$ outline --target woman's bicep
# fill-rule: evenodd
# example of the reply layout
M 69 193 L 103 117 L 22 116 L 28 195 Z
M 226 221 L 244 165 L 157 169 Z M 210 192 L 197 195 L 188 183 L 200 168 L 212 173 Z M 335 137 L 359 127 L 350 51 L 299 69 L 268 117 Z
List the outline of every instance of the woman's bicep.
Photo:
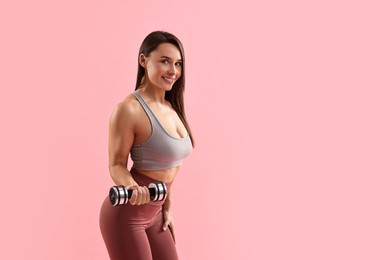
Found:
M 108 143 L 109 153 L 109 166 L 121 165 L 127 167 L 128 156 L 132 145 L 134 141 L 134 124 L 129 107 L 126 104 L 120 103 L 115 107 L 110 119 L 109 124 L 109 139 Z

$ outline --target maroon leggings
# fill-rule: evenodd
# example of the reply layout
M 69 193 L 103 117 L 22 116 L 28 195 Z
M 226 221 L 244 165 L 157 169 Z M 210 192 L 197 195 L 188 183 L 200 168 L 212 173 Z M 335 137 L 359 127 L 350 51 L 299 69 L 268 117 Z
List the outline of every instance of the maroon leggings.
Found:
M 170 227 L 165 231 L 162 230 L 163 222 L 162 207 L 163 201 L 155 202 L 151 202 L 138 206 L 134 206 L 129 203 L 125 205 L 111 206 L 108 196 L 103 203 L 100 214 L 100 229 L 109 255 L 111 260 L 153 260 L 177 260 L 178 256 L 176 250 L 174 238 Z M 131 170 L 132 178 L 141 186 L 147 186 L 152 182 L 157 181 L 144 175 L 133 169 Z M 171 183 L 166 183 L 168 191 Z

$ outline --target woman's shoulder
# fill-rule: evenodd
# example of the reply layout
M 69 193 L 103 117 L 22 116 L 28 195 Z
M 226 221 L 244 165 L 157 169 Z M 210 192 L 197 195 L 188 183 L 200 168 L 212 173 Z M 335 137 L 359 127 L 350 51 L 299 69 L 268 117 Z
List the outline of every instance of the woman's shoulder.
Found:
M 140 114 L 141 109 L 142 109 L 139 103 L 136 98 L 132 95 L 131 94 L 127 96 L 122 100 L 115 105 L 111 116 L 119 119 L 134 117 L 133 118 Z

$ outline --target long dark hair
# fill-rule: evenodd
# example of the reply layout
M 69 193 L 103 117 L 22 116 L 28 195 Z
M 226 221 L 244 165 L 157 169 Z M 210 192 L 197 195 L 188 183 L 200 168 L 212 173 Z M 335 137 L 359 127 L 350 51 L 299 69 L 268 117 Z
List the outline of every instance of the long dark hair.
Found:
M 171 43 L 179 49 L 181 55 L 182 63 L 182 68 L 181 75 L 178 80 L 174 83 L 172 88 L 170 91 L 166 91 L 165 96 L 165 100 L 169 101 L 173 108 L 181 119 L 187 130 L 191 139 L 192 143 L 194 147 L 194 140 L 188 123 L 186 119 L 184 105 L 184 101 L 183 96 L 185 88 L 185 62 L 184 49 L 181 42 L 177 37 L 170 33 L 162 31 L 155 31 L 146 36 L 146 37 L 142 43 L 138 55 L 138 59 L 143 53 L 147 58 L 161 43 Z M 145 70 L 140 64 L 139 59 L 138 61 L 138 68 L 136 84 L 135 90 L 139 89 L 143 81 L 145 74 Z

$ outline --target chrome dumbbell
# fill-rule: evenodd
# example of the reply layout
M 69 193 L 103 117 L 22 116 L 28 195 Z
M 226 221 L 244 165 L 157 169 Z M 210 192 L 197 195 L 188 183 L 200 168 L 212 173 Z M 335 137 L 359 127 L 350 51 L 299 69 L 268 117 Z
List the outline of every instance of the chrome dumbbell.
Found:
M 121 185 L 117 186 L 114 186 L 110 188 L 109 194 L 109 198 L 112 205 L 114 206 L 127 204 L 132 194 L 132 190 L 128 190 L 125 186 Z M 161 182 L 156 182 L 158 183 L 150 183 L 148 187 L 151 201 L 161 201 L 165 199 L 167 195 L 167 188 L 165 184 Z

